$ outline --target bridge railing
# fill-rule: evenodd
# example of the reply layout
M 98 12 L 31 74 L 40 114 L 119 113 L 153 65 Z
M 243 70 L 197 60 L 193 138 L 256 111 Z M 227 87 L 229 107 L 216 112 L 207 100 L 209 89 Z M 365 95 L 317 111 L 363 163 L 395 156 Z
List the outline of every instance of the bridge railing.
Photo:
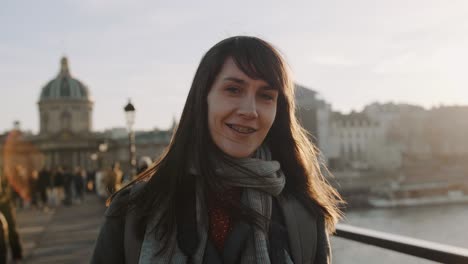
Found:
M 426 259 L 443 263 L 468 263 L 468 249 L 442 244 L 404 236 L 377 231 L 344 224 L 338 224 L 335 236 L 375 246 Z

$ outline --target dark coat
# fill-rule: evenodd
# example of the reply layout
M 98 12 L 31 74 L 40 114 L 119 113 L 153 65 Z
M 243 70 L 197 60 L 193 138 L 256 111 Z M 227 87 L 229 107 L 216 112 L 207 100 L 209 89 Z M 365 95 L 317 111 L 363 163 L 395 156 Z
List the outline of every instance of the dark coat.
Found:
M 331 263 L 330 249 L 328 236 L 325 229 L 325 225 L 323 215 L 310 213 L 302 204 L 295 199 L 289 199 L 279 196 L 277 200 L 277 204 L 284 217 L 283 221 L 287 231 L 288 241 L 288 250 L 295 264 L 324 264 Z M 105 219 L 98 237 L 91 262 L 93 264 L 111 264 L 138 263 L 140 250 L 142 241 L 137 238 L 133 229 L 135 218 L 131 211 L 124 215 L 116 212 L 116 208 L 127 202 L 132 191 L 128 189 L 122 191 L 119 195 L 115 197 L 109 208 L 107 209 Z M 231 247 L 229 240 L 235 240 L 240 241 L 251 232 L 248 225 L 236 225 L 226 241 L 225 250 L 222 256 L 234 256 L 240 249 L 235 242 Z M 223 263 L 222 259 L 227 259 L 219 256 L 209 241 L 205 252 L 204 263 Z M 139 189 L 141 185 L 134 188 Z
M 38 180 L 37 185 L 38 183 L 38 188 L 39 190 L 43 190 L 47 189 L 50 185 L 50 172 L 46 170 L 41 170 L 39 173 Z

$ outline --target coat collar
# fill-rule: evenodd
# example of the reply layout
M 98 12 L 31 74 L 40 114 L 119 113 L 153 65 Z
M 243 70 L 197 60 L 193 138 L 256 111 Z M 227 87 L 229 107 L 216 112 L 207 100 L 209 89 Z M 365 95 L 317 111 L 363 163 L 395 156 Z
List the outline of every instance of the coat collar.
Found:
M 286 198 L 282 196 L 277 198 L 284 215 L 285 224 L 288 232 L 289 244 L 291 249 L 291 253 L 294 263 L 298 264 L 307 263 L 311 263 L 315 258 L 317 247 L 317 220 L 316 216 L 312 214 L 298 201 L 292 198 Z

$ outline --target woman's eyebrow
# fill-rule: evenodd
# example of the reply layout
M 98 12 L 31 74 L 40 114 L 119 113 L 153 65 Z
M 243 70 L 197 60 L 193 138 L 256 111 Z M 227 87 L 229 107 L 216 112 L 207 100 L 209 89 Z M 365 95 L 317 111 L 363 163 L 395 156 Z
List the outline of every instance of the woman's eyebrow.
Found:
M 264 90 L 271 90 L 278 91 L 278 89 L 269 85 L 265 85 L 267 86 L 262 86 L 261 89 Z
M 244 84 L 247 82 L 244 80 L 239 78 L 233 77 L 225 77 L 224 80 L 227 81 L 232 81 L 240 84 Z
M 226 77 L 222 80 L 227 81 L 232 81 L 242 85 L 245 85 L 247 82 L 245 80 L 235 77 Z M 265 90 L 278 90 L 278 89 L 271 86 L 267 84 L 267 85 L 260 87 L 260 89 Z

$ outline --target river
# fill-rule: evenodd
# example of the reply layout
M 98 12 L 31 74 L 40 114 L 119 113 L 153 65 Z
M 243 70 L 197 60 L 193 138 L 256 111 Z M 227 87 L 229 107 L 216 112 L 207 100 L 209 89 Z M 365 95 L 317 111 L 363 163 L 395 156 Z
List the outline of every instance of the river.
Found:
M 454 205 L 448 205 L 426 206 L 406 208 L 378 209 L 374 209 L 356 210 L 347 212 L 345 218 L 341 223 L 407 236 L 460 247 L 468 248 L 468 204 L 456 204 Z M 333 255 L 333 263 L 341 264 L 344 263 L 351 263 L 394 264 L 437 263 L 368 245 L 350 241 L 342 238 L 333 237 L 331 240 Z

